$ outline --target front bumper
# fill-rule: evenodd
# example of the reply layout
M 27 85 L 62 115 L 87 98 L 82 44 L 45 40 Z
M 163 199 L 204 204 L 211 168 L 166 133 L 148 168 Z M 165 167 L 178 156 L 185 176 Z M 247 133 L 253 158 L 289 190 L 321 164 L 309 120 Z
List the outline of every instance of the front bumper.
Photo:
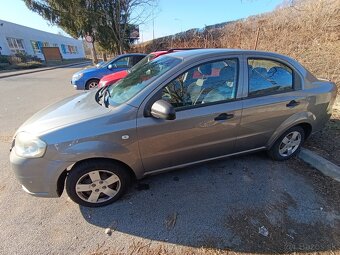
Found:
M 73 163 L 61 161 L 55 161 L 48 160 L 44 158 L 24 158 L 17 156 L 13 149 L 10 154 L 10 159 L 11 167 L 14 172 L 17 179 L 23 187 L 24 191 L 34 196 L 43 197 L 59 197 L 58 190 L 58 180 L 60 176 L 67 167 Z
M 76 90 L 84 90 L 85 88 L 85 82 L 81 79 L 77 80 L 73 80 L 73 78 L 70 83 L 71 83 Z

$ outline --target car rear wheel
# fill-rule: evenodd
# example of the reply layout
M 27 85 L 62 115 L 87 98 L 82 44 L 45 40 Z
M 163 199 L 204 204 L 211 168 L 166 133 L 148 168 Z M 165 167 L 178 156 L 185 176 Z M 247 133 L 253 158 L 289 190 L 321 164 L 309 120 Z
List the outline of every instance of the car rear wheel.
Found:
M 89 80 L 86 84 L 86 89 L 89 90 L 98 88 L 99 80 L 97 79 L 93 79 Z
M 305 136 L 303 128 L 296 126 L 297 127 L 293 127 L 288 130 L 282 135 L 277 140 L 269 151 L 268 153 L 274 160 L 278 160 L 280 161 L 288 159 L 294 156 L 299 152 L 304 141 Z
M 107 205 L 112 203 L 121 197 L 126 191 L 130 182 L 130 177 L 127 169 L 118 164 L 108 161 L 103 160 L 103 161 L 96 160 L 94 161 L 84 162 L 74 166 L 74 167 L 70 172 L 66 180 L 66 190 L 70 198 L 75 202 L 81 205 L 89 207 L 98 207 Z

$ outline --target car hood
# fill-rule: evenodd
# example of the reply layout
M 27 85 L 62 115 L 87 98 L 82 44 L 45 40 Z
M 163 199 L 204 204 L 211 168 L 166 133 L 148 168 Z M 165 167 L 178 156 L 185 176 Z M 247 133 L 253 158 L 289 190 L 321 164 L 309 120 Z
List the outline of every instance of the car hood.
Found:
M 97 72 L 100 68 L 101 70 L 101 67 L 97 68 L 98 67 L 89 67 L 91 68 L 86 68 L 79 71 L 74 74 L 74 75 L 79 74 L 84 74 L 88 73 Z
M 104 76 L 101 80 L 104 82 L 109 82 L 122 79 L 123 78 L 127 76 L 128 72 L 127 70 L 122 70 L 124 71 L 121 71 L 111 74 Z
M 95 95 L 96 91 L 92 91 L 90 92 L 86 92 L 69 97 L 59 102 L 46 107 L 35 114 L 30 118 L 18 129 L 16 133 L 23 131 L 39 136 L 42 135 L 51 130 L 66 126 L 79 122 L 99 117 L 108 113 L 110 110 L 98 104 L 95 99 Z

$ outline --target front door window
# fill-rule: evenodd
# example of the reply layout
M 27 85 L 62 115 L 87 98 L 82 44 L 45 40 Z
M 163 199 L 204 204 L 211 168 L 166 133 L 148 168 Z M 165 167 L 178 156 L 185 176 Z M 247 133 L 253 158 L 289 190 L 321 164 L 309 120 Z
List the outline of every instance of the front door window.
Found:
M 191 108 L 202 104 L 213 103 L 232 100 L 236 97 L 237 84 L 238 64 L 237 59 L 227 59 L 214 62 L 205 63 L 190 69 L 186 72 L 182 74 L 164 87 L 162 91 L 162 99 L 167 101 L 175 107 L 180 109 L 189 107 Z
M 124 57 L 114 62 L 113 64 L 115 68 L 129 68 L 130 60 L 129 62 L 130 58 L 131 57 Z

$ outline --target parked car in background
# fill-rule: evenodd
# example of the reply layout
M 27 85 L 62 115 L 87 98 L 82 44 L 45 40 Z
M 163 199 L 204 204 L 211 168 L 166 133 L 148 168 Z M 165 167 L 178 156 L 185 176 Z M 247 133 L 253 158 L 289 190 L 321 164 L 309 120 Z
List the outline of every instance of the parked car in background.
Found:
M 126 54 L 120 55 L 113 59 L 104 63 L 102 62 L 91 68 L 87 68 L 80 71 L 76 73 L 72 76 L 71 84 L 78 90 L 87 90 L 97 88 L 99 81 L 103 76 L 114 73 L 129 69 L 136 64 L 146 56 L 146 54 L 136 53 Z
M 102 77 L 98 85 L 98 88 L 108 86 L 115 83 L 121 79 L 127 77 L 128 73 L 136 69 L 154 59 L 160 56 L 171 53 L 183 50 L 190 50 L 194 48 L 183 48 L 179 49 L 175 48 L 177 49 L 172 49 L 165 51 L 156 51 L 149 54 L 147 56 L 131 69 L 113 73 Z
M 266 149 L 274 160 L 285 160 L 294 156 L 311 133 L 319 131 L 329 119 L 337 91 L 334 83 L 316 78 L 298 62 L 286 56 L 269 52 L 220 49 L 202 49 L 167 54 L 145 64 L 132 72 L 113 86 L 75 95 L 40 111 L 24 123 L 15 133 L 10 155 L 10 160 L 13 171 L 26 192 L 36 196 L 57 197 L 61 195 L 64 189 L 64 182 L 69 197 L 78 204 L 91 207 L 103 206 L 114 202 L 126 192 L 133 178 L 140 179 L 149 175 L 202 162 Z

